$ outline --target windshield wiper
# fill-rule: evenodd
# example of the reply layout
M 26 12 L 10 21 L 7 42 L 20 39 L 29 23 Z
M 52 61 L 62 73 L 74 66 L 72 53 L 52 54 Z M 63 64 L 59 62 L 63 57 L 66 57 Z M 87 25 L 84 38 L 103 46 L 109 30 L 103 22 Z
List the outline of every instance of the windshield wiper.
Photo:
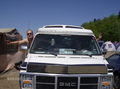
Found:
M 51 54 L 55 56 L 57 56 L 57 53 L 53 52 L 49 52 L 49 54 Z
M 92 54 L 82 54 L 90 57 L 92 57 Z

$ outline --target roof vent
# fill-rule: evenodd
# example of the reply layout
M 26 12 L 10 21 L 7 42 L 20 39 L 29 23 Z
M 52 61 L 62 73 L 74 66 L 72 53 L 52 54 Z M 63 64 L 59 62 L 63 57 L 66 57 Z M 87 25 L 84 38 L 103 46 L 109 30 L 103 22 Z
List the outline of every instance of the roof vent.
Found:
M 71 28 L 80 29 L 84 29 L 84 28 L 80 26 L 68 25 L 48 25 L 43 27 L 44 28 Z
M 63 28 L 63 26 L 45 26 L 45 28 Z
M 66 28 L 72 28 L 81 29 L 85 29 L 83 27 L 79 26 L 66 26 Z

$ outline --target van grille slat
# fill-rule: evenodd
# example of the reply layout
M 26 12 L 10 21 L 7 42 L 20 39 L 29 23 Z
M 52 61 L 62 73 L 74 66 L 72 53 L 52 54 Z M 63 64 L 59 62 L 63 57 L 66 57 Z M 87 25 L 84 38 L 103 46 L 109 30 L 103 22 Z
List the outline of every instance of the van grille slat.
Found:
M 98 77 L 70 77 L 56 76 L 36 76 L 36 89 L 98 89 Z

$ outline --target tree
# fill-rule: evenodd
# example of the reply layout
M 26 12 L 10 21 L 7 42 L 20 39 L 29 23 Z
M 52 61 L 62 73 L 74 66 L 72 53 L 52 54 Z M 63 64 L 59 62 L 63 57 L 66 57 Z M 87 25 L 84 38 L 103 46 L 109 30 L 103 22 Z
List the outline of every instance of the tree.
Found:
M 83 27 L 89 29 L 93 30 L 94 34 L 98 37 L 101 32 L 103 34 L 103 38 L 106 42 L 107 40 L 116 41 L 120 41 L 120 19 L 118 19 L 118 16 L 120 18 L 120 13 L 119 11 L 119 15 L 112 15 L 108 17 L 106 17 L 102 19 L 96 20 L 95 18 L 93 21 L 82 24 Z
M 120 12 L 119 10 L 118 17 L 120 20 Z

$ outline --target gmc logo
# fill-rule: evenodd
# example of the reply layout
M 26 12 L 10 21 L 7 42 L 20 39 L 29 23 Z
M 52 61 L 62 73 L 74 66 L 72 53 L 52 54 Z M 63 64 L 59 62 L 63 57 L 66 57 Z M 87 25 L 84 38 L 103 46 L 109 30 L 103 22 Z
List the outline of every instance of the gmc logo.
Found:
M 62 87 L 76 87 L 78 85 L 76 83 L 72 82 L 59 82 L 59 86 Z

